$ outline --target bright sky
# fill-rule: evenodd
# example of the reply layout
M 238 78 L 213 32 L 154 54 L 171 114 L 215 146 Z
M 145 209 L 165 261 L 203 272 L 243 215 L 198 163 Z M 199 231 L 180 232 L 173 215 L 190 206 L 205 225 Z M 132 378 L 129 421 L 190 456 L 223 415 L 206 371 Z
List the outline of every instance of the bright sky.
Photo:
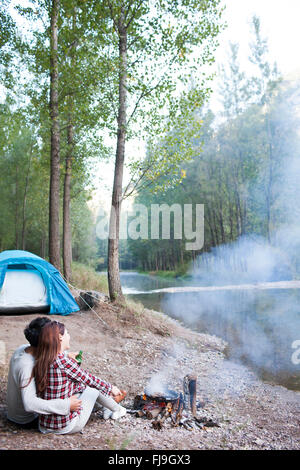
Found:
M 223 5 L 227 5 L 223 16 L 228 24 L 228 28 L 219 36 L 220 46 L 216 53 L 216 65 L 226 64 L 227 54 L 229 50 L 229 42 L 238 42 L 240 46 L 240 61 L 242 68 L 246 68 L 249 54 L 250 30 L 251 19 L 254 14 L 260 17 L 262 37 L 268 39 L 270 58 L 272 62 L 276 61 L 280 72 L 285 76 L 290 75 L 294 75 L 298 71 L 300 77 L 300 56 L 298 53 L 298 46 L 300 43 L 300 0 L 222 0 Z M 108 186 L 112 185 L 113 171 L 113 161 L 110 165 L 101 164 L 99 169 L 95 169 L 95 177 L 96 183 L 99 189 L 95 195 L 93 206 L 99 206 L 100 200 L 105 201 L 109 204 L 111 196 L 111 189 L 105 189 L 102 177 L 105 175 L 105 181 Z M 138 154 L 143 153 L 143 145 L 140 149 L 137 142 L 134 146 L 130 146 L 130 151 Z M 215 93 L 212 100 L 212 106 L 217 106 L 217 97 Z
M 280 72 L 285 76 L 293 74 L 296 71 L 300 72 L 300 56 L 298 53 L 298 46 L 300 43 L 300 0 L 251 0 L 223 0 L 223 5 L 226 5 L 226 9 L 223 15 L 228 25 L 227 29 L 219 37 L 220 45 L 216 55 L 216 66 L 226 63 L 227 54 L 229 50 L 229 42 L 237 42 L 240 46 L 240 61 L 242 68 L 246 69 L 248 65 L 249 47 L 249 43 L 251 40 L 251 20 L 254 14 L 260 18 L 261 22 L 261 29 L 262 37 L 268 39 L 270 58 L 271 63 L 276 61 Z M 101 175 L 105 174 L 107 183 L 112 182 L 113 170 L 113 164 L 105 165 L 101 165 Z M 101 199 L 110 204 L 111 190 L 104 191 L 103 184 L 99 180 Z M 211 106 L 218 108 L 218 97 L 213 95 Z M 96 193 L 93 206 L 97 206 L 97 195 Z
M 286 74 L 300 68 L 300 58 L 297 50 L 300 42 L 300 30 L 299 26 L 300 14 L 300 0 L 223 0 L 223 4 L 226 5 L 224 16 L 228 24 L 227 30 L 222 33 L 222 43 L 219 51 L 217 55 L 218 59 L 222 61 L 224 46 L 230 41 L 239 43 L 241 55 L 248 57 L 249 34 L 251 18 L 255 14 L 260 18 L 261 24 L 262 36 L 268 38 L 270 55 L 273 60 L 277 62 L 280 70 L 283 74 Z

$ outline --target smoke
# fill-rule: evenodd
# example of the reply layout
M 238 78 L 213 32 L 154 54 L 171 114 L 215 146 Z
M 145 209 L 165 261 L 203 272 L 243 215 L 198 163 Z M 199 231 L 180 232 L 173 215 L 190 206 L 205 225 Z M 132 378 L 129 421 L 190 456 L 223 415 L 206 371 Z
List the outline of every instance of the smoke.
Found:
M 243 284 L 275 281 L 292 279 L 292 270 L 288 259 L 284 251 L 278 246 L 270 246 L 265 239 L 256 235 L 240 237 L 237 241 L 230 244 L 218 246 L 212 249 L 211 253 L 203 255 L 203 262 L 199 263 L 197 267 L 191 270 L 193 285 L 197 280 L 197 284 L 218 286 L 219 285 Z
M 171 316 L 181 320 L 188 326 L 198 331 L 216 335 L 226 340 L 229 345 L 229 358 L 249 364 L 255 369 L 266 374 L 284 376 L 288 371 L 290 375 L 299 371 L 291 361 L 293 350 L 291 344 L 300 337 L 300 317 L 299 313 L 300 297 L 299 289 L 271 289 L 257 288 L 264 283 L 292 279 L 292 271 L 278 247 L 271 247 L 265 240 L 245 237 L 229 246 L 220 247 L 210 254 L 211 259 L 206 260 L 205 265 L 193 271 L 193 284 L 211 286 L 208 291 L 175 293 L 166 295 L 163 302 L 162 309 Z M 232 286 L 227 290 L 217 289 L 223 285 Z M 247 284 L 247 289 L 243 289 L 243 284 Z
M 289 90 L 273 112 L 271 126 L 273 130 L 272 162 L 266 160 L 265 165 L 272 164 L 272 181 L 267 180 L 271 174 L 265 166 L 256 183 L 250 190 L 251 195 L 258 195 L 256 199 L 260 215 L 265 208 L 266 188 L 269 181 L 272 187 L 271 226 L 270 240 L 256 233 L 246 235 L 231 243 L 213 248 L 210 253 L 201 254 L 189 271 L 190 275 L 189 286 L 209 286 L 209 289 L 196 292 L 176 292 L 163 295 L 160 308 L 166 313 L 198 331 L 219 336 L 229 343 L 229 362 L 224 362 L 220 369 L 216 369 L 204 378 L 200 378 L 208 389 L 212 383 L 217 384 L 220 390 L 233 387 L 231 369 L 242 363 L 248 365 L 262 377 L 295 389 L 300 390 L 299 366 L 291 360 L 294 352 L 293 343 L 300 339 L 300 291 L 293 281 L 300 278 L 300 135 L 298 126 L 300 115 L 300 97 L 297 84 L 294 91 Z M 168 365 L 152 377 L 148 385 L 150 391 L 157 391 L 163 383 L 168 383 Z M 281 281 L 286 281 L 286 289 L 276 283 Z M 266 289 L 266 283 L 272 283 L 273 289 Z M 239 370 L 242 378 L 244 368 L 241 366 Z M 236 385 L 235 392 L 240 393 L 240 388 Z M 227 286 L 226 290 L 221 290 L 219 286 Z M 247 380 L 242 383 L 247 387 Z
M 182 321 L 189 326 L 200 331 L 218 335 L 228 341 L 230 348 L 230 358 L 249 364 L 263 376 L 267 378 L 276 377 L 276 380 L 290 387 L 300 389 L 299 366 L 294 365 L 291 359 L 293 351 L 292 346 L 293 341 L 300 339 L 300 291 L 291 282 L 290 289 L 265 290 L 263 284 L 281 281 L 291 281 L 300 278 L 300 148 L 299 131 L 295 126 L 299 121 L 299 93 L 288 92 L 289 100 L 282 100 L 272 118 L 273 129 L 277 130 L 273 142 L 271 223 L 273 228 L 270 241 L 256 233 L 241 237 L 235 242 L 213 248 L 211 252 L 200 255 L 194 267 L 190 268 L 191 281 L 188 283 L 195 286 L 211 286 L 210 290 L 190 293 L 175 293 L 165 296 L 162 307 L 165 312 Z M 262 196 L 266 181 L 266 171 L 259 179 L 259 186 L 252 188 L 252 193 L 260 191 Z M 220 290 L 217 286 L 233 286 L 227 290 Z M 242 288 L 246 283 L 247 289 Z
M 166 396 L 169 390 L 174 388 L 178 383 L 178 379 L 182 380 L 183 378 L 182 374 L 183 372 L 181 364 L 185 361 L 185 356 L 188 354 L 185 346 L 176 342 L 172 342 L 169 349 L 163 351 L 158 370 L 152 374 L 145 388 L 145 393 L 148 395 L 161 395 Z M 191 371 L 187 369 L 184 374 L 185 375 Z M 179 387 L 182 389 L 182 382 Z

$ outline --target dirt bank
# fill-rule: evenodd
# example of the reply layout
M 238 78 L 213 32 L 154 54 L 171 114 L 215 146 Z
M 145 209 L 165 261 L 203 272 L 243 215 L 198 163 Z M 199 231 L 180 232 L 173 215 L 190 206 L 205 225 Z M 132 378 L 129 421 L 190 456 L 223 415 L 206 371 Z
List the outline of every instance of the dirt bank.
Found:
M 224 354 L 225 343 L 219 338 L 190 331 L 174 321 L 157 313 L 146 310 L 137 314 L 104 302 L 97 309 L 98 317 L 94 312 L 78 313 L 63 317 L 54 315 L 50 318 L 65 322 L 71 337 L 71 350 L 84 349 L 83 367 L 128 391 L 124 406 L 132 409 L 134 396 L 143 392 L 145 386 L 156 373 L 159 380 L 166 381 L 173 390 L 182 391 L 182 379 L 188 372 L 198 376 L 197 399 L 206 401 L 205 407 L 198 411 L 199 415 L 218 421 L 221 426 L 190 431 L 181 427 L 173 427 L 167 422 L 161 431 L 154 430 L 151 421 L 130 414 L 118 421 L 104 421 L 100 412 L 93 413 L 82 434 L 62 436 L 43 435 L 36 431 L 19 429 L 5 420 L 5 404 L 6 384 L 9 359 L 15 348 L 24 343 L 23 329 L 36 315 L 0 317 L 0 344 L 5 351 L 0 358 L 0 449 L 173 449 L 300 449 L 300 394 L 279 386 L 263 383 L 246 367 L 226 361 Z M 107 323 L 107 327 L 101 322 L 100 317 Z

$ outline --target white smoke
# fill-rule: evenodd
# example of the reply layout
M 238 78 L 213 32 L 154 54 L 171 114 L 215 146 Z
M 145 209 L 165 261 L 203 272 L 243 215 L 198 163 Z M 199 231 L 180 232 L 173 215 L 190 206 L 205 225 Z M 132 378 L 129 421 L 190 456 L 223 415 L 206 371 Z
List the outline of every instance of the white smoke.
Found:
M 168 350 L 164 350 L 158 364 L 159 369 L 153 374 L 151 376 L 145 388 L 145 393 L 148 395 L 155 395 L 166 396 L 170 390 L 174 390 L 178 381 L 183 379 L 182 373 L 184 372 L 179 365 L 182 361 L 187 353 L 186 347 L 182 344 L 174 342 L 170 345 Z M 180 373 L 178 372 L 178 368 L 181 368 Z
M 300 278 L 300 134 L 298 125 L 300 120 L 300 104 L 299 83 L 295 83 L 294 90 L 286 83 L 281 90 L 282 96 L 272 114 L 273 137 L 272 148 L 272 161 L 266 160 L 266 164 L 272 165 L 272 193 L 271 216 L 272 228 L 270 241 L 263 237 L 252 234 L 241 237 L 235 242 L 213 248 L 210 253 L 203 253 L 190 271 L 192 278 L 190 284 L 200 286 L 237 286 L 227 290 L 213 290 L 196 293 L 173 294 L 166 296 L 162 308 L 166 312 L 198 330 L 218 335 L 231 343 L 231 357 L 248 362 L 261 370 L 277 374 L 293 373 L 299 376 L 299 369 L 291 361 L 293 341 L 300 339 L 300 289 L 290 283 L 291 289 L 261 290 L 255 288 L 261 283 L 296 280 Z M 258 179 L 257 187 L 250 188 L 253 194 L 260 193 L 261 201 L 266 197 L 265 190 L 270 175 L 265 167 Z M 253 285 L 253 289 L 241 289 L 243 284 Z

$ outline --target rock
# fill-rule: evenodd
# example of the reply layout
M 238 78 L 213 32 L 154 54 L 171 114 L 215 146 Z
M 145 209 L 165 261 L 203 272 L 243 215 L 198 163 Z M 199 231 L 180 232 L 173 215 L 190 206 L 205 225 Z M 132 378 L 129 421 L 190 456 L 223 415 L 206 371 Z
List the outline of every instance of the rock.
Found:
M 81 310 L 88 310 L 89 308 L 93 308 L 97 306 L 101 302 L 108 300 L 108 297 L 103 293 L 95 291 L 81 291 L 79 296 L 75 299 L 77 303 Z
M 258 438 L 257 437 L 254 441 L 254 443 L 258 445 L 258 446 L 262 446 L 264 445 L 264 441 L 262 439 Z

